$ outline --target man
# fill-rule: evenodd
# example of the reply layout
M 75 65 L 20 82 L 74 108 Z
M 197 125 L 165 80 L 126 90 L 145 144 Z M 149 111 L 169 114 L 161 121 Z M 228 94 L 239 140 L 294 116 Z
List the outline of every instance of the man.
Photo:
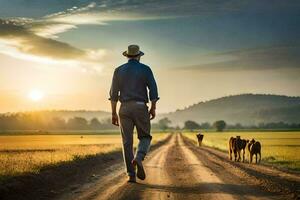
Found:
M 120 127 L 123 145 L 123 155 L 128 177 L 129 175 L 128 182 L 136 182 L 136 175 L 139 179 L 144 180 L 146 176 L 142 163 L 149 149 L 152 137 L 150 134 L 150 120 L 155 118 L 156 112 L 156 103 L 159 98 L 158 96 L 157 87 L 152 71 L 149 67 L 139 62 L 144 53 L 140 50 L 138 45 L 130 45 L 127 50 L 122 54 L 128 58 L 128 62 L 115 69 L 110 90 L 110 97 L 112 112 L 112 124 Z M 136 128 L 139 141 L 135 157 L 133 150 L 133 130 L 135 126 Z M 119 118 L 116 111 L 116 109 L 118 100 L 121 104 L 119 111 Z M 151 107 L 149 111 L 147 104 L 150 97 Z M 137 168 L 137 172 L 135 172 L 135 168 Z

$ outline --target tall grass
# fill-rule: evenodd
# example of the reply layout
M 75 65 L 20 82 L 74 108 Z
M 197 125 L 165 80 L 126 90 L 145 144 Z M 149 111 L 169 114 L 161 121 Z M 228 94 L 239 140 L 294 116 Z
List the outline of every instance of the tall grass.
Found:
M 121 137 L 118 135 L 59 135 L 22 135 L 18 136 L 0 136 L 0 176 L 13 176 L 28 172 L 38 173 L 41 168 L 49 165 L 53 165 L 62 162 L 66 162 L 89 156 L 94 156 L 111 152 L 118 149 L 121 149 L 122 145 Z M 165 138 L 168 134 L 154 134 L 153 139 L 153 144 Z M 137 142 L 137 139 L 135 139 L 135 146 Z

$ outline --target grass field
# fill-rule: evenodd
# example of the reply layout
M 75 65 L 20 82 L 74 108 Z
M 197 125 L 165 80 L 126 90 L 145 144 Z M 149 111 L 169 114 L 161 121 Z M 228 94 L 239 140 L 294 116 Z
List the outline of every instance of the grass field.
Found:
M 249 139 L 255 138 L 253 139 L 260 141 L 262 145 L 262 161 L 268 163 L 274 164 L 291 169 L 298 171 L 300 171 L 300 132 L 212 132 L 206 133 L 204 132 L 203 146 L 204 145 L 212 147 L 219 149 L 223 151 L 228 151 L 228 141 L 231 136 L 235 136 L 240 135 L 242 138 Z M 184 133 L 184 135 L 196 141 L 196 133 Z M 248 154 L 246 152 L 246 159 L 248 158 Z
M 57 164 L 61 162 L 70 161 L 87 156 L 91 156 L 110 152 L 121 149 L 121 138 L 119 134 L 109 134 L 105 135 L 100 135 L 28 135 L 0 136 L 0 177 L 9 176 L 13 176 L 27 172 L 31 172 L 38 173 L 41 168 L 50 165 Z M 168 135 L 166 134 L 153 134 L 153 143 L 163 139 Z M 135 143 L 138 141 L 135 138 Z

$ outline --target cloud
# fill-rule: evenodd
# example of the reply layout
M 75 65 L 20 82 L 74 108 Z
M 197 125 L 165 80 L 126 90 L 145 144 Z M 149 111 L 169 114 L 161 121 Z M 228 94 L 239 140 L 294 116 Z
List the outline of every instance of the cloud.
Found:
M 7 41 L 7 44 L 10 44 L 21 52 L 30 54 L 58 59 L 71 59 L 76 57 L 79 58 L 84 56 L 85 52 L 70 45 L 66 43 L 57 41 L 52 39 L 41 37 L 33 33 L 29 30 L 24 27 L 9 21 L 5 21 L 1 20 L 0 23 L 0 38 Z
M 72 24 L 68 24 L 52 23 L 36 23 L 29 29 L 37 35 L 48 38 L 54 38 L 52 39 L 58 38 L 57 34 L 65 32 L 71 29 L 73 29 L 77 28 L 77 26 Z
M 13 57 L 20 59 L 49 64 L 68 64 L 74 66 L 80 67 L 86 70 L 99 70 L 99 66 L 102 66 L 98 63 L 105 57 L 106 51 L 104 50 L 91 50 L 85 49 L 85 50 L 77 48 L 67 43 L 55 40 L 51 38 L 43 37 L 35 33 L 28 27 L 28 23 L 24 23 L 19 21 L 0 20 L 0 53 Z
M 12 0 L 1 2 L 0 13 L 10 16 L 12 13 L 16 16 L 23 15 L 21 16 L 34 17 L 41 17 L 50 13 L 57 13 L 61 14 L 67 12 L 69 13 L 74 12 L 82 12 L 92 10 L 96 12 L 101 12 L 111 11 L 116 12 L 139 13 L 145 15 L 159 16 L 166 15 L 185 15 L 201 14 L 201 12 L 219 12 L 225 10 L 234 10 L 239 9 L 240 5 L 250 1 L 248 0 L 228 0 L 224 1 L 216 0 L 184 0 L 186 1 L 178 0 L 128 0 L 99 0 L 95 1 L 91 0 L 71 0 L 67 1 L 55 0 L 42 0 L 44 1 L 36 0 Z M 18 13 L 14 12 L 18 11 Z
M 89 24 L 100 24 L 104 25 L 106 20 L 116 17 L 116 19 L 126 19 L 121 16 L 117 15 L 113 12 L 107 10 L 104 5 L 98 5 L 93 2 L 85 6 L 79 7 L 74 6 L 67 10 L 55 13 L 39 18 L 18 18 L 0 19 L 0 53 L 20 59 L 49 64 L 62 64 L 70 66 L 76 66 L 81 67 L 83 71 L 87 71 L 91 70 L 96 71 L 100 71 L 106 58 L 108 57 L 107 52 L 109 50 L 101 49 L 80 49 L 64 42 L 55 39 L 58 38 L 58 34 L 78 27 L 78 25 Z M 106 11 L 100 14 L 92 11 L 96 8 L 99 9 L 105 8 Z
M 57 34 L 76 28 L 79 25 L 87 24 L 104 25 L 112 21 L 145 20 L 152 20 L 193 16 L 202 16 L 221 15 L 225 13 L 232 13 L 251 8 L 257 10 L 258 6 L 260 11 L 265 10 L 272 10 L 290 8 L 300 8 L 300 3 L 295 3 L 283 2 L 279 0 L 274 0 L 271 7 L 265 0 L 229 0 L 225 1 L 215 0 L 153 0 L 149 1 L 123 0 L 101 0 L 96 2 L 86 0 L 82 1 L 75 1 L 69 2 L 69 8 L 64 10 L 45 15 L 39 18 L 29 19 L 28 18 L 14 19 L 16 21 L 25 25 L 32 31 L 38 35 L 46 37 L 58 38 Z M 32 0 L 31 5 L 41 6 L 45 4 L 40 4 Z M 66 7 L 65 3 L 61 7 Z
M 14 21 L 18 23 L 22 23 L 25 25 L 38 35 L 49 37 L 57 37 L 56 34 L 64 32 L 77 27 L 77 25 L 89 24 L 104 25 L 112 21 L 145 20 L 163 19 L 168 18 L 182 17 L 196 15 L 202 15 L 219 14 L 225 12 L 232 12 L 240 10 L 245 5 L 245 1 L 235 0 L 224 1 L 214 0 L 189 0 L 185 1 L 177 0 L 173 1 L 167 0 L 140 1 L 130 0 L 122 0 L 116 1 L 109 0 L 105 1 L 99 1 L 98 3 L 90 2 L 84 6 L 71 6 L 65 10 L 46 15 L 42 17 L 33 19 L 23 18 L 15 18 Z
M 70 62 L 73 64 L 94 68 L 98 62 L 106 56 L 103 49 L 97 50 L 86 50 L 77 48 L 65 42 L 58 41 L 59 34 L 77 28 L 81 25 L 89 24 L 100 25 L 104 25 L 112 21 L 129 20 L 147 20 L 160 19 L 198 15 L 217 15 L 230 12 L 237 12 L 258 1 L 241 0 L 230 0 L 226 1 L 214 0 L 157 0 L 147 1 L 125 0 L 105 0 L 96 2 L 86 0 L 82 1 L 73 1 L 69 3 L 63 3 L 62 7 L 70 6 L 69 8 L 40 17 L 31 18 L 27 17 L 8 18 L 4 20 L 0 20 L 0 53 L 20 58 L 43 62 Z M 207 56 L 203 58 L 199 66 L 190 66 L 189 69 L 205 68 L 210 69 L 213 65 L 215 69 L 220 68 L 225 69 L 224 65 L 230 68 L 242 68 L 247 68 L 251 65 L 266 67 L 267 66 L 276 66 L 279 64 L 266 61 L 271 60 L 272 54 L 266 53 L 264 57 L 262 52 L 258 53 L 259 59 L 255 56 L 255 51 L 248 51 L 247 56 L 240 52 L 232 52 L 221 55 L 211 57 Z M 28 8 L 32 5 L 45 8 L 45 3 L 39 3 L 35 0 L 28 1 Z M 289 54 L 286 51 L 283 57 L 281 54 L 277 56 L 286 58 Z M 5 3 L 6 8 L 10 7 L 9 3 Z M 248 57 L 257 58 L 252 61 Z M 58 1 L 53 4 L 59 5 Z M 284 63 L 279 62 L 282 66 Z
M 248 9 L 248 7 L 258 7 L 261 9 L 272 9 L 289 7 L 300 7 L 300 2 L 299 4 L 284 2 L 277 0 L 274 1 L 271 7 L 265 1 L 257 0 L 229 0 L 225 1 L 215 0 L 153 0 L 149 1 L 123 0 L 101 0 L 96 2 L 85 0 L 83 1 L 71 1 L 68 3 L 64 2 L 61 6 L 62 8 L 68 6 L 69 8 L 37 18 L 9 18 L 9 20 L 13 20 L 17 23 L 24 23 L 21 25 L 25 25 L 38 35 L 55 38 L 57 34 L 77 27 L 77 25 L 90 24 L 101 24 L 103 25 L 116 20 L 147 20 L 171 18 L 191 16 L 199 15 L 197 16 L 218 15 L 230 12 L 238 12 L 242 10 Z M 58 1 L 52 0 L 48 4 L 46 3 L 41 4 L 35 0 L 28 0 L 28 8 L 22 8 L 29 11 L 32 6 L 37 7 L 41 7 L 46 10 L 51 10 L 51 5 L 55 7 L 60 4 Z M 20 4 L 19 0 L 13 0 L 6 4 L 5 8 L 14 7 L 13 1 L 17 1 Z M 50 7 L 45 9 L 45 4 L 49 5 Z M 17 10 L 22 10 L 21 8 Z
M 107 56 L 106 50 L 102 49 L 91 49 L 85 50 L 77 48 L 67 43 L 56 40 L 58 38 L 58 34 L 78 27 L 78 25 L 91 24 L 104 25 L 107 21 L 118 20 L 133 20 L 141 18 L 138 14 L 128 12 L 128 10 L 121 7 L 107 8 L 106 4 L 97 4 L 93 2 L 81 7 L 74 6 L 66 10 L 50 14 L 40 18 L 26 18 L 24 17 L 4 19 L 0 19 L 0 53 L 21 59 L 50 64 L 51 63 L 68 63 L 71 65 L 80 66 L 85 70 L 93 69 L 99 71 L 100 62 Z M 149 19 L 154 16 L 149 17 L 145 16 L 144 19 Z
M 300 4 L 298 0 L 291 0 L 287 1 L 277 0 L 272 0 L 271 4 L 269 0 L 183 0 L 109 0 L 70 0 L 66 1 L 56 0 L 11 0 L 7 1 L 3 0 L 1 2 L 0 13 L 4 16 L 13 16 L 41 17 L 49 14 L 50 13 L 56 13 L 62 10 L 68 10 L 70 11 L 82 8 L 82 10 L 86 9 L 87 5 L 93 8 L 93 10 L 104 11 L 106 10 L 123 11 L 155 15 L 191 15 L 207 13 L 216 13 L 232 11 L 237 11 L 242 9 L 246 9 L 250 6 L 255 7 L 255 9 L 264 10 L 292 8 L 299 7 Z
M 36 62 L 48 64 L 63 64 L 66 66 L 76 66 L 82 68 L 83 71 L 93 70 L 94 71 L 100 71 L 103 66 L 101 63 L 107 55 L 107 50 L 101 49 L 80 49 L 64 42 L 55 39 L 58 38 L 58 34 L 78 27 L 76 25 L 87 24 L 101 24 L 101 21 L 87 13 L 96 6 L 96 3 L 89 3 L 88 5 L 80 7 L 75 6 L 64 11 L 47 15 L 41 18 L 18 18 L 0 19 L 0 53 L 20 59 L 33 61 Z
M 77 28 L 77 25 L 88 24 L 104 24 L 98 19 L 89 14 L 89 11 L 95 7 L 97 3 L 91 3 L 82 7 L 78 7 L 74 6 L 66 10 L 55 13 L 50 14 L 40 18 L 9 18 L 8 20 L 16 25 L 21 25 L 37 35 L 48 38 L 58 38 L 57 34 L 65 32 L 71 29 Z
M 199 58 L 199 64 L 177 68 L 177 70 L 190 70 L 213 71 L 217 71 L 240 70 L 265 70 L 272 69 L 289 68 L 300 69 L 300 46 L 296 45 L 287 45 L 285 46 L 275 46 L 264 48 L 247 49 L 243 50 L 232 51 L 220 53 L 211 54 L 197 57 Z
M 156 19 L 180 17 L 198 15 L 219 14 L 225 12 L 232 12 L 240 10 L 243 7 L 245 7 L 247 1 L 233 0 L 226 1 L 212 0 L 188 0 L 184 1 L 180 0 L 159 0 L 147 1 L 125 0 L 121 0 L 117 1 L 101 1 L 98 3 L 92 2 L 86 6 L 82 7 L 73 7 L 64 11 L 52 14 L 45 17 L 50 21 L 65 23 L 92 24 L 104 23 L 109 21 L 120 20 L 141 20 Z

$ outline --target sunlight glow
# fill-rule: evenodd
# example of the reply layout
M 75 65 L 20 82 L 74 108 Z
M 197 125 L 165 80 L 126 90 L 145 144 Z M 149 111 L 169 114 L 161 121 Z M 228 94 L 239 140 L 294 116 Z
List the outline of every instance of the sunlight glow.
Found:
M 28 95 L 29 99 L 31 99 L 31 100 L 36 102 L 41 100 L 42 98 L 43 100 L 44 94 L 42 91 L 35 89 L 33 90 L 31 90 Z

